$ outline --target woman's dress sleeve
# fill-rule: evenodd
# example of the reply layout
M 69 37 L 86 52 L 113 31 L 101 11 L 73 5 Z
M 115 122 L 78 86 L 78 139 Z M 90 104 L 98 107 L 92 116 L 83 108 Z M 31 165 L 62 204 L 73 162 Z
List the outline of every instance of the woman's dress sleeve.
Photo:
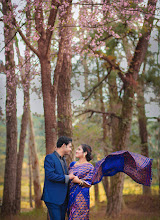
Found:
M 83 180 L 87 185 L 91 186 L 92 182 L 93 173 L 94 167 L 95 166 L 91 165 L 90 166 L 88 170 L 88 172 L 86 172 L 86 175 L 80 179 Z

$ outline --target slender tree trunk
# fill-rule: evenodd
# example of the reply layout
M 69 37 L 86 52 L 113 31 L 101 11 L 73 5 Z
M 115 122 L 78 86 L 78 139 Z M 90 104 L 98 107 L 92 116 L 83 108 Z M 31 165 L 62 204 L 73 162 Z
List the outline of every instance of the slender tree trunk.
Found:
M 158 173 L 159 187 L 159 201 L 160 199 L 160 117 L 158 120 L 159 129 L 158 130 Z
M 144 90 L 144 77 L 143 77 L 145 69 L 145 64 L 144 67 L 143 74 L 140 76 L 138 81 L 139 81 L 137 93 L 137 103 L 138 115 L 139 129 L 139 133 L 141 140 L 141 154 L 147 157 L 149 157 L 148 142 L 147 122 L 147 120 L 145 111 L 145 107 Z M 147 186 L 143 186 L 143 193 L 144 195 L 151 194 L 151 187 Z
M 96 206 L 98 204 L 100 200 L 99 199 L 99 189 L 98 185 L 100 184 L 98 184 L 94 185 L 94 189 L 93 187 L 94 191 L 95 203 Z M 92 161 L 93 165 L 94 167 L 96 163 L 95 161 Z
M 106 115 L 104 114 L 102 114 L 102 125 L 103 135 L 104 151 L 106 157 L 108 155 L 108 151 L 107 140 L 106 141 L 107 137 L 107 122 Z M 100 104 L 101 111 L 104 112 L 105 112 L 105 107 L 103 99 L 103 86 L 102 83 L 99 87 Z M 108 177 L 104 177 L 102 180 L 102 181 L 105 191 L 107 197 L 108 199 L 109 191 L 109 179 Z M 101 78 L 100 80 L 100 75 L 99 66 L 98 59 L 97 61 L 97 70 L 98 78 L 98 82 L 100 82 Z
M 118 212 L 120 212 L 122 205 L 122 196 L 123 185 L 124 175 L 120 173 L 121 174 L 116 174 L 116 175 L 110 178 L 110 189 L 107 199 L 108 197 L 107 210 L 107 215 L 112 216 L 117 215 Z M 116 81 L 116 76 L 115 72 L 112 71 L 112 72 L 108 78 L 109 86 L 109 95 L 110 99 L 109 101 L 110 111 L 114 112 L 117 116 L 118 115 L 121 113 L 122 105 L 121 107 L 121 102 L 119 99 Z M 116 146 L 117 139 L 116 141 L 117 137 L 119 123 L 119 119 L 115 117 L 112 117 L 111 120 L 111 140 L 113 148 L 113 151 L 115 151 L 119 150 L 117 144 Z
M 4 20 L 4 27 L 5 49 L 5 56 L 6 84 L 6 135 L 7 133 L 6 140 L 6 159 L 5 166 L 4 185 L 3 196 L 2 209 L 1 211 L 2 215 L 11 216 L 16 213 L 15 206 L 15 199 L 16 179 L 17 157 L 17 120 L 16 91 L 16 80 L 15 69 L 14 54 L 13 43 L 12 39 L 15 33 L 12 28 L 8 25 L 10 21 L 6 21 L 7 15 L 11 13 L 7 5 L 11 3 L 10 0 L 6 1 L 7 0 L 3 1 L 2 1 Z
M 102 181 L 105 192 L 107 199 L 108 200 L 109 195 L 110 191 L 109 178 L 107 177 L 103 177 Z
M 96 206 L 99 202 L 99 188 L 97 183 L 95 186 L 94 184 L 94 189 L 95 201 Z
M 104 153 L 106 157 L 108 154 L 108 146 L 105 145 L 107 145 L 106 136 L 106 132 L 107 130 L 106 125 L 107 127 L 106 122 L 107 124 L 106 120 L 106 117 L 107 116 L 103 115 L 103 141 L 105 146 L 104 147 Z M 107 199 L 108 201 L 108 198 L 110 190 L 109 177 L 105 176 L 107 177 L 103 177 L 102 181 L 105 192 Z M 102 113 L 105 109 L 103 108 L 101 108 Z
M 32 170 L 33 176 L 34 193 L 35 207 L 36 208 L 42 208 L 41 193 L 40 177 L 39 164 L 37 153 L 35 141 L 34 136 L 34 132 L 33 123 L 31 115 L 31 113 L 29 113 L 29 128 L 30 126 L 29 133 L 29 144 L 31 155 Z
M 129 67 L 130 65 L 130 63 L 132 59 L 133 55 L 132 56 L 132 51 L 134 51 L 133 45 L 127 40 L 127 37 L 125 37 L 122 39 L 123 43 L 123 47 L 125 52 L 128 65 Z
M 32 208 L 33 207 L 32 198 L 32 173 L 31 158 L 31 153 L 29 145 L 29 140 L 28 143 L 28 166 L 29 180 L 29 199 L 30 207 Z
M 28 120 L 28 112 L 29 114 L 28 108 L 28 104 L 25 103 L 24 106 L 24 111 L 22 116 L 21 127 L 20 141 L 19 146 L 19 151 L 17 157 L 17 169 L 16 186 L 16 211 L 17 213 L 21 211 L 20 210 L 21 206 L 20 207 L 21 201 L 21 187 L 22 169 L 24 155 L 24 151 L 25 145 L 26 135 Z M 29 91 L 28 89 L 28 93 L 24 92 L 24 102 L 29 102 Z
M 86 55 L 82 61 L 82 63 L 84 70 L 84 81 L 85 93 L 85 97 L 86 99 L 88 95 L 87 91 L 88 93 L 88 87 L 89 89 L 88 84 L 89 86 L 88 81 L 88 77 L 90 72 L 87 64 L 87 57 Z M 87 109 L 88 107 L 89 109 L 90 103 L 89 99 L 85 101 L 85 105 Z
M 27 128 L 28 123 L 29 109 L 29 102 L 30 96 L 29 98 L 30 79 L 30 50 L 26 45 L 25 58 L 25 68 L 22 67 L 24 63 L 23 60 L 23 58 L 21 57 L 18 45 L 18 39 L 16 42 L 18 58 L 19 60 L 19 64 L 21 72 L 21 77 L 23 88 L 24 96 L 24 100 L 23 113 L 21 123 L 21 129 L 19 147 L 19 151 L 17 157 L 17 168 L 16 187 L 16 211 L 17 213 L 20 212 L 21 206 L 21 183 L 22 173 L 22 169 L 24 154 L 25 145 Z M 27 35 L 28 39 L 30 38 L 30 34 L 31 26 L 29 22 L 28 21 L 29 25 L 27 28 Z M 30 15 L 29 11 L 27 11 L 27 20 L 29 21 Z

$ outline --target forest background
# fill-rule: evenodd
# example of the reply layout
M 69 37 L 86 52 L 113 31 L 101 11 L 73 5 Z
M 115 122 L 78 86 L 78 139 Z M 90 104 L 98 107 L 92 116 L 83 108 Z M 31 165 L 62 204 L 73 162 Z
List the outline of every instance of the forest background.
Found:
M 53 152 L 58 136 L 65 135 L 73 137 L 73 152 L 67 163 L 74 160 L 74 151 L 79 144 L 86 143 L 92 146 L 94 156 L 93 163 L 114 151 L 125 150 L 143 154 L 154 159 L 152 167 L 153 173 L 151 187 L 142 187 L 123 175 L 119 174 L 111 178 L 104 178 L 103 183 L 91 189 L 91 207 L 101 201 L 107 201 L 105 216 L 119 215 L 123 207 L 123 194 L 136 194 L 151 195 L 160 197 L 160 127 L 160 74 L 159 70 L 160 64 L 160 19 L 159 15 L 160 2 L 155 0 L 143 1 L 78 1 L 65 0 L 59 1 L 5 1 L 1 0 L 1 33 L 0 94 L 0 118 L 0 157 L 1 161 L 0 178 L 0 195 L 2 206 L 2 215 L 16 215 L 20 212 L 31 207 L 38 209 L 43 206 L 40 200 L 44 177 L 43 162 L 46 154 Z

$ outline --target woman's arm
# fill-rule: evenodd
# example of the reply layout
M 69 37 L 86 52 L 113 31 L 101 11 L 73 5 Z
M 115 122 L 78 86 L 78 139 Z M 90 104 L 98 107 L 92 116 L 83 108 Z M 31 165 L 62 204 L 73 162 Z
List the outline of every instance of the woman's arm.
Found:
M 76 183 L 80 185 L 81 186 L 87 187 L 90 188 L 92 186 L 88 184 L 87 183 L 80 179 L 76 176 L 72 181 L 74 183 Z

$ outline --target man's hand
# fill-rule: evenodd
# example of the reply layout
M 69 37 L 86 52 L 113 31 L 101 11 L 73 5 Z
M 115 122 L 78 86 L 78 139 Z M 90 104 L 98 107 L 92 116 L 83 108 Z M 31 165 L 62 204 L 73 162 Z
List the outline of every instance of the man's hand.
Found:
M 75 178 L 76 176 L 72 173 L 70 174 L 69 175 L 69 179 L 71 180 Z

